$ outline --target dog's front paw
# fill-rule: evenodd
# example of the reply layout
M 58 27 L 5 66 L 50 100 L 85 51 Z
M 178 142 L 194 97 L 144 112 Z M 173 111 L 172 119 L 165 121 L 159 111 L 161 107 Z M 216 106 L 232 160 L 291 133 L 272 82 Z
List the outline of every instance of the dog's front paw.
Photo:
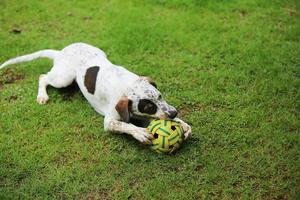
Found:
M 37 96 L 37 102 L 42 105 L 45 104 L 46 104 L 46 103 L 49 99 L 48 95 L 44 95 L 42 96 Z
M 173 120 L 181 124 L 182 128 L 183 127 L 185 139 L 187 139 L 191 134 L 191 126 L 186 123 L 182 120 L 178 118 L 177 118 Z
M 137 128 L 134 133 L 133 136 L 136 139 L 141 142 L 145 144 L 150 144 L 152 139 L 153 139 L 153 135 L 150 134 L 146 128 Z
M 191 126 L 187 125 L 189 124 L 183 123 L 185 124 L 181 124 L 183 128 L 184 132 L 185 139 L 187 139 L 191 134 Z

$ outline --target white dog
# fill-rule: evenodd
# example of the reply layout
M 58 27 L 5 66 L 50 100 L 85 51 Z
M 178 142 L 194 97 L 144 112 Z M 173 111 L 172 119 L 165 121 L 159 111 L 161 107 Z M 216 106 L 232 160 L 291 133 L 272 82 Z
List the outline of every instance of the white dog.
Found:
M 7 65 L 12 64 L 29 61 L 43 57 L 49 58 L 53 60 L 54 64 L 50 72 L 40 75 L 37 102 L 44 105 L 49 99 L 46 89 L 48 84 L 56 88 L 60 88 L 68 86 L 75 80 L 84 96 L 96 111 L 104 116 L 104 129 L 110 131 L 129 134 L 141 142 L 146 143 L 151 143 L 152 135 L 143 127 L 139 127 L 131 123 L 135 119 L 141 119 L 146 122 L 149 118 L 172 119 L 178 122 L 183 126 L 185 138 L 189 136 L 191 132 L 191 127 L 180 119 L 176 118 L 177 112 L 175 108 L 167 104 L 163 99 L 160 93 L 156 88 L 155 84 L 147 77 L 141 77 L 131 72 L 120 66 L 116 66 L 109 61 L 103 51 L 90 45 L 82 43 L 75 43 L 66 47 L 60 51 L 54 50 L 43 50 L 30 54 L 11 59 L 1 65 L 0 69 Z

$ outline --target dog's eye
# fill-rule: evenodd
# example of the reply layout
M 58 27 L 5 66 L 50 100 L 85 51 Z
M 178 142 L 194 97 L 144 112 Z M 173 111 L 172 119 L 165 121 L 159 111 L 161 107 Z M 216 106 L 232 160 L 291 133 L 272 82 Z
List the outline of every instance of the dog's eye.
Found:
M 151 101 L 147 99 L 141 99 L 139 102 L 138 106 L 138 110 L 142 113 L 150 114 L 151 115 L 156 113 L 157 111 L 157 106 Z
M 161 100 L 162 98 L 162 96 L 160 94 L 158 97 L 158 100 Z

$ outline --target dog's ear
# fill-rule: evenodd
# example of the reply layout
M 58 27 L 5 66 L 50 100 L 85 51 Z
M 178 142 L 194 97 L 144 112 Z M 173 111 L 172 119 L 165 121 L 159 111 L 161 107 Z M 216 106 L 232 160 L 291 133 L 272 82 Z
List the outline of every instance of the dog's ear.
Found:
M 147 80 L 150 84 L 156 88 L 157 88 L 157 86 L 155 82 L 153 81 L 154 80 L 147 76 L 140 76 L 142 79 Z
M 129 110 L 131 106 L 132 102 L 133 101 L 129 100 L 126 96 L 123 96 L 118 102 L 116 106 L 115 107 L 115 108 L 119 114 L 121 118 L 121 120 L 128 123 L 130 119 Z

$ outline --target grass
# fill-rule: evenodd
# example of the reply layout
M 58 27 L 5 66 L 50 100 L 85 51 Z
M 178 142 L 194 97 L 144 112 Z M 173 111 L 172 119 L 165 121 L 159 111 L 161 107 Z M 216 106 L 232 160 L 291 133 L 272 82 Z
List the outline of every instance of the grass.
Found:
M 103 117 L 95 112 L 79 92 L 49 88 L 50 102 L 43 107 L 36 103 L 38 76 L 50 69 L 51 61 L 43 59 L 8 67 L 0 72 L 0 199 L 229 199 L 299 199 L 300 184 L 299 133 L 300 39 L 299 1 L 295 0 L 198 0 L 147 0 L 75 1 L 1 0 L 0 5 L 0 63 L 12 57 L 47 48 L 60 49 L 71 43 L 80 41 L 92 44 L 104 50 L 112 62 L 123 66 L 136 73 L 153 77 L 166 99 L 180 110 L 180 117 L 192 125 L 193 135 L 175 155 L 160 155 L 154 153 L 128 136 L 103 132 Z

